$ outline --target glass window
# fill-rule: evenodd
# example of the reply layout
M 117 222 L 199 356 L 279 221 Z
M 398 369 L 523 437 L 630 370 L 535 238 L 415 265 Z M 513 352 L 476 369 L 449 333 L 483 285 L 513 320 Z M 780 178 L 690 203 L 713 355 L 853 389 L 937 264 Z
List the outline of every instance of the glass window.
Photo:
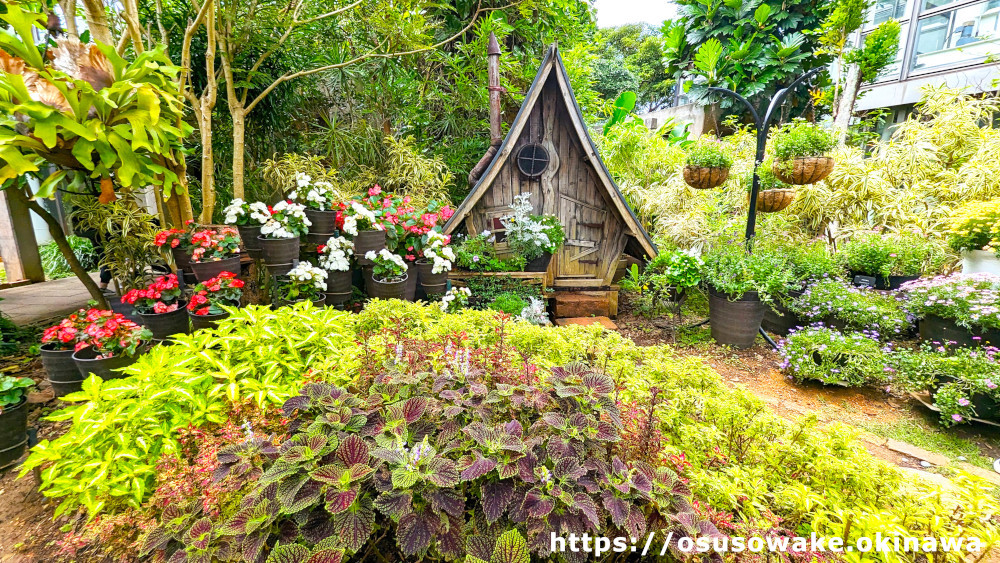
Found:
M 891 19 L 901 20 L 909 17 L 910 7 L 912 5 L 910 0 L 876 0 L 871 9 L 867 27 L 871 28 Z
M 913 70 L 965 63 L 1000 53 L 1000 8 L 1000 3 L 991 0 L 958 8 L 920 19 L 917 28 L 913 62 Z

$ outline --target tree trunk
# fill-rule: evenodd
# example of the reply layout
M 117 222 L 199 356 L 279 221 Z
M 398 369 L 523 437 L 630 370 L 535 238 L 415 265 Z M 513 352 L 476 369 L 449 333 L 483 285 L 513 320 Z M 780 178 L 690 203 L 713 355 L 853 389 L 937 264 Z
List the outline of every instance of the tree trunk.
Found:
M 242 105 L 230 105 L 233 122 L 233 198 L 245 199 L 244 192 L 244 172 L 245 118 L 246 112 Z
M 115 45 L 108 25 L 106 9 L 102 0 L 83 0 L 86 13 L 87 26 L 91 33 L 91 38 L 96 42 L 108 45 Z
M 58 3 L 63 13 L 64 19 L 63 24 L 67 34 L 72 37 L 78 39 L 78 32 L 75 19 L 76 11 L 76 0 L 59 0 Z
M 212 108 L 208 107 L 208 100 L 202 98 L 202 110 L 200 114 L 199 127 L 201 135 L 202 157 L 201 185 L 202 189 L 202 208 L 200 219 L 200 224 L 211 224 L 216 200 L 216 192 L 214 184 L 214 155 L 212 145 Z
M 859 66 L 853 63 L 848 71 L 842 96 L 835 110 L 834 125 L 838 132 L 840 143 L 844 143 L 847 137 L 848 130 L 861 83 L 862 79 Z
M 91 296 L 102 309 L 110 309 L 102 291 L 82 266 L 73 251 L 58 220 L 42 207 L 38 202 L 31 199 L 18 187 L 13 187 L 7 191 L 15 198 L 19 199 L 46 223 L 50 234 L 72 271 L 87 289 Z

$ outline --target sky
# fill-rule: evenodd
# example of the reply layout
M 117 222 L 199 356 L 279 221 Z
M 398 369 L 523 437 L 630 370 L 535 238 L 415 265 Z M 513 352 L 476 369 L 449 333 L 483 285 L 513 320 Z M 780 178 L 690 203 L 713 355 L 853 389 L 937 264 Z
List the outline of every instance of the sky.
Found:
M 663 20 L 673 18 L 676 14 L 676 6 L 668 0 L 596 0 L 594 4 L 597 12 L 597 22 L 599 27 L 619 26 L 628 23 L 648 23 L 658 26 L 662 24 Z

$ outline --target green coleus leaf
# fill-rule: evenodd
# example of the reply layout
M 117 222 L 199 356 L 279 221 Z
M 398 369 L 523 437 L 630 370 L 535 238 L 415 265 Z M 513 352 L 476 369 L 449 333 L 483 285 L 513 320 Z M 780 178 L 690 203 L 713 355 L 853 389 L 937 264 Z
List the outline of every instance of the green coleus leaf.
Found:
M 500 536 L 498 539 L 489 563 L 530 563 L 530 553 L 525 540 L 517 530 L 509 530 Z
M 309 548 L 298 544 L 282 545 L 278 544 L 271 552 L 266 560 L 266 563 L 301 563 L 310 557 L 310 552 Z

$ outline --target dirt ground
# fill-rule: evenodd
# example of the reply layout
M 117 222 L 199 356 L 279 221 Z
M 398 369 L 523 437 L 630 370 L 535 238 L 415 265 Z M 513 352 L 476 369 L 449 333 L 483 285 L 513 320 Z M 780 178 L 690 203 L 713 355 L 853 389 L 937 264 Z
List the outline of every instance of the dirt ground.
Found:
M 891 423 L 902 419 L 933 421 L 935 416 L 919 403 L 907 396 L 893 395 L 881 390 L 844 388 L 811 383 L 795 384 L 778 370 L 779 355 L 760 339 L 755 347 L 745 350 L 728 350 L 712 344 L 708 327 L 684 330 L 677 327 L 693 324 L 697 317 L 688 317 L 680 321 L 660 319 L 655 322 L 626 313 L 616 319 L 620 332 L 641 345 L 675 344 L 682 354 L 697 355 L 718 371 L 728 385 L 744 387 L 767 402 L 779 415 L 793 418 L 814 413 L 823 422 L 838 421 L 860 427 L 875 423 Z M 25 563 L 67 561 L 72 559 L 60 555 L 59 539 L 79 523 L 66 516 L 53 520 L 52 515 L 57 503 L 37 493 L 35 477 L 29 474 L 19 480 L 17 468 L 0 472 L 0 563 Z M 45 389 L 44 373 L 38 360 L 26 354 L 0 357 L 0 374 L 34 377 L 42 386 L 42 390 L 34 395 L 29 424 L 38 429 L 39 439 L 51 439 L 62 433 L 68 423 L 57 424 L 39 419 L 58 409 L 58 401 L 51 398 L 51 390 Z M 978 446 L 984 457 L 1000 458 L 1000 429 L 981 425 L 966 425 L 951 430 Z M 863 431 L 864 446 L 880 459 L 912 469 L 921 469 L 918 460 L 884 447 L 885 442 Z

